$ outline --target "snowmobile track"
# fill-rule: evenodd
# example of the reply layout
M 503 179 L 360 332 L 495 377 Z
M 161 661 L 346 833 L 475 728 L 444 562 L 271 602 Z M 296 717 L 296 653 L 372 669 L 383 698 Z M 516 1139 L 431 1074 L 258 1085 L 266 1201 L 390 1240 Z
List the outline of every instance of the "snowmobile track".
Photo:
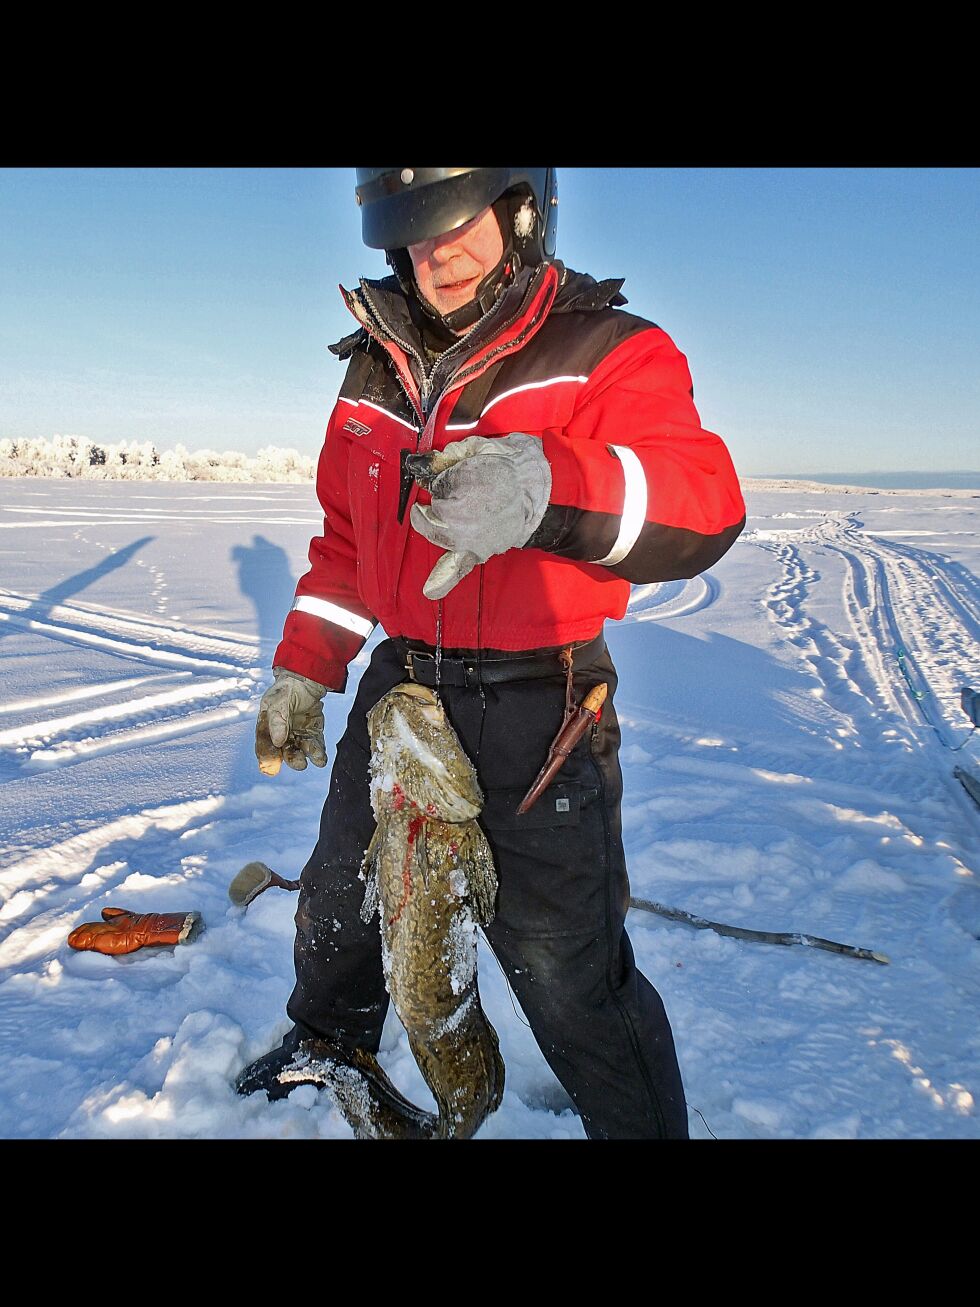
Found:
M 980 646 L 980 588 L 967 570 L 911 545 L 888 541 L 864 531 L 862 521 L 853 513 L 827 514 L 820 523 L 795 531 L 766 530 L 749 533 L 748 541 L 777 555 L 783 570 L 783 579 L 772 586 L 767 601 L 774 618 L 805 651 L 806 636 L 826 648 L 851 646 L 861 666 L 851 665 L 852 686 L 868 700 L 901 717 L 912 728 L 920 728 L 923 718 L 949 749 L 963 737 L 958 706 L 959 688 L 977 676 L 977 651 Z M 839 556 L 845 565 L 844 598 L 852 638 L 839 637 L 805 613 L 806 583 L 815 576 L 803 559 L 801 550 L 809 545 Z M 828 688 L 834 688 L 826 666 L 810 656 L 812 668 Z M 834 659 L 842 672 L 848 659 Z
M 77 602 L 46 603 L 42 598 L 0 589 L 0 621 L 71 643 L 100 647 L 114 653 L 168 667 L 180 666 L 194 669 L 244 672 L 260 660 L 260 647 L 255 639 L 193 629 L 141 614 L 133 614 Z
M 92 648 L 161 670 L 147 676 L 118 679 L 0 707 L 2 713 L 30 716 L 39 709 L 54 708 L 81 698 L 110 700 L 71 712 L 37 718 L 0 730 L 0 753 L 12 754 L 17 773 L 82 761 L 95 755 L 140 746 L 152 740 L 190 734 L 232 721 L 251 709 L 262 650 L 258 639 L 179 625 L 165 619 L 78 602 L 47 603 L 41 598 L 0 588 L 0 622 L 60 642 Z M 151 693 L 123 694 L 148 680 L 170 682 Z
M 621 619 L 623 623 L 677 618 L 701 611 L 716 602 L 722 592 L 719 583 L 708 571 L 697 577 L 685 580 L 652 583 L 633 586 L 625 617 Z

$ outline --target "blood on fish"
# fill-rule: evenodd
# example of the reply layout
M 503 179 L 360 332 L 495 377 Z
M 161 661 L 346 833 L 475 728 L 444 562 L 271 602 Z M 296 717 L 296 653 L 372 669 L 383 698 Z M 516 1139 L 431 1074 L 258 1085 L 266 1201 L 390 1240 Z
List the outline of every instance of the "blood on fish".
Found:
M 424 823 L 424 818 L 420 816 L 414 816 L 409 821 L 405 857 L 403 862 L 402 873 L 403 894 L 395 912 L 389 921 L 389 925 L 393 925 L 399 920 L 411 894 L 411 873 L 410 866 L 414 845 L 419 832 Z

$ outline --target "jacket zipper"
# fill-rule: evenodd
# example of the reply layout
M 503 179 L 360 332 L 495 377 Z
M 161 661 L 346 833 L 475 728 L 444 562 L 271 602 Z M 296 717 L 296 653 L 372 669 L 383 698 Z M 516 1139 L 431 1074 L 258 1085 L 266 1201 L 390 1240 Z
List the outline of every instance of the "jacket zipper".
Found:
M 425 420 L 423 428 L 417 435 L 417 449 L 421 448 L 426 435 L 430 432 L 427 448 L 431 448 L 434 430 L 442 400 L 449 394 L 454 393 L 465 383 L 466 379 L 480 373 L 501 352 L 518 347 L 526 338 L 528 333 L 549 309 L 554 300 L 553 294 L 538 310 L 522 331 L 509 343 L 500 345 L 479 363 L 474 365 L 468 372 L 464 369 L 455 375 L 437 397 L 434 407 Z M 405 529 L 400 536 L 395 569 L 396 583 L 400 575 L 408 540 L 409 532 Z M 400 514 L 399 522 L 403 521 L 412 496 L 417 490 L 417 484 L 409 488 L 403 504 L 399 504 Z M 512 321 L 520 317 L 519 312 Z
M 424 362 L 411 344 L 400 339 L 386 324 L 361 282 L 362 301 L 344 292 L 349 308 L 391 358 L 398 381 L 422 423 L 422 428 L 416 431 L 416 450 L 421 450 L 426 434 L 431 433 L 426 448 L 431 448 L 438 413 L 443 399 L 461 388 L 467 381 L 485 370 L 501 354 L 520 347 L 553 304 L 559 286 L 555 286 L 552 295 L 544 300 L 530 320 L 513 340 L 501 344 L 468 369 L 464 366 L 437 395 L 433 408 L 427 412 L 427 405 L 432 396 L 431 377 L 426 376 Z M 412 395 L 401 375 L 397 360 L 386 347 L 386 338 L 417 360 L 426 383 L 419 391 L 418 399 Z M 400 488 L 398 521 L 403 522 L 412 495 L 417 489 L 417 485 L 411 485 L 406 495 Z M 409 533 L 402 530 L 395 569 L 396 579 L 400 574 Z M 450 353 L 464 348 L 470 342 L 467 336 L 441 356 L 432 370 L 432 376 Z M 522 301 L 510 323 L 519 320 L 525 304 L 531 296 L 530 292 Z M 499 299 L 488 312 L 487 317 L 496 312 L 503 301 Z M 401 472 L 404 479 L 404 458 Z
M 424 418 L 422 410 L 421 391 L 417 394 L 412 391 L 403 377 L 397 361 L 385 342 L 389 340 L 417 357 L 416 351 L 408 344 L 399 340 L 393 333 L 387 330 L 373 305 L 369 306 L 361 303 L 353 292 L 349 294 L 344 290 L 345 301 L 349 309 L 362 326 L 370 338 L 378 343 L 391 360 L 397 381 L 409 402 L 412 411 L 424 425 Z
M 387 338 L 417 361 L 421 377 L 418 402 L 408 389 L 396 365 L 394 371 L 400 386 L 422 420 L 423 426 L 416 434 L 416 449 L 420 447 L 425 428 L 429 427 L 444 396 L 457 390 L 468 379 L 484 369 L 499 353 L 521 344 L 530 330 L 536 325 L 546 308 L 542 308 L 514 340 L 498 347 L 470 370 L 465 369 L 453 376 L 435 397 L 435 407 L 430 411 L 429 406 L 434 394 L 433 379 L 447 359 L 464 350 L 470 342 L 468 335 L 442 353 L 428 373 L 425 361 L 411 343 L 399 337 L 386 322 L 361 278 L 360 287 L 366 320 L 355 314 L 383 348 Z M 481 323 L 481 328 L 498 312 L 503 300 L 502 295 L 491 307 Z M 514 315 L 515 319 L 520 316 L 520 307 Z
M 535 327 L 542 317 L 549 310 L 554 298 L 553 296 L 548 302 L 540 307 L 537 312 L 513 340 L 499 345 L 483 358 L 480 362 L 469 369 L 464 368 L 452 378 L 450 384 L 443 390 L 442 395 L 453 392 L 466 383 L 468 379 L 484 371 L 499 354 L 521 345 L 529 332 Z
M 436 419 L 442 400 L 447 396 L 456 392 L 471 379 L 485 371 L 492 363 L 498 355 L 520 347 L 544 315 L 546 315 L 554 301 L 554 296 L 543 303 L 531 319 L 513 340 L 500 344 L 480 361 L 469 368 L 464 367 L 452 377 L 439 394 L 434 409 L 428 414 L 424 426 L 417 439 L 417 447 L 421 448 L 427 432 L 434 432 Z M 427 447 L 431 447 L 431 439 Z
M 433 379 L 449 358 L 464 350 L 467 345 L 472 343 L 468 336 L 464 336 L 455 344 L 451 346 L 439 356 L 433 367 L 430 381 Z M 482 320 L 480 325 L 482 329 L 499 310 L 500 306 L 503 302 L 503 295 L 496 300 Z M 447 392 L 450 384 L 455 378 L 451 376 L 443 390 L 439 393 L 437 401 Z

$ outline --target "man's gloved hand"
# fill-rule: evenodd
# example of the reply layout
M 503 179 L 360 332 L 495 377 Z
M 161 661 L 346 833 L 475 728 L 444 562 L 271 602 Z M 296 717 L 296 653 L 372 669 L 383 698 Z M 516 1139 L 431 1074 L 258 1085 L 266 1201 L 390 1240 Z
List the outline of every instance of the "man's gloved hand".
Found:
M 265 775 L 274 776 L 279 772 L 283 759 L 292 769 L 305 770 L 308 758 L 315 766 L 323 767 L 326 763 L 322 701 L 328 687 L 287 669 L 278 667 L 273 669 L 275 681 L 260 699 L 255 736 L 255 751 L 260 771 Z
M 411 524 L 427 539 L 448 551 L 437 562 L 422 589 L 427 599 L 442 599 L 471 569 L 491 556 L 524 544 L 538 527 L 548 506 L 552 482 L 551 469 L 539 440 L 524 433 L 513 433 L 500 438 L 471 437 L 448 444 L 443 451 L 407 456 L 406 467 L 421 485 L 432 493 L 430 506 L 412 505 Z
M 201 921 L 200 912 L 150 913 L 141 914 L 115 907 L 106 907 L 101 911 L 102 922 L 83 923 L 69 934 L 67 942 L 75 950 L 90 950 L 111 955 L 130 953 L 148 945 L 173 945 L 186 942 L 196 933 Z

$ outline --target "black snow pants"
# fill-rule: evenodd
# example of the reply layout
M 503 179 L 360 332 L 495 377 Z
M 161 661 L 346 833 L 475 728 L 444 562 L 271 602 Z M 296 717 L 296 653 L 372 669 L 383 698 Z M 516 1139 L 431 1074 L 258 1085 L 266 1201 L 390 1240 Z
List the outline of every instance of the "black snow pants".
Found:
M 605 680 L 610 690 L 599 721 L 578 743 L 556 778 L 529 812 L 518 818 L 515 810 L 544 761 L 563 714 L 566 680 L 555 658 L 555 677 L 507 681 L 472 688 L 441 685 L 439 693 L 448 717 L 476 769 L 486 799 L 480 821 L 493 851 L 499 882 L 496 916 L 484 932 L 521 1004 L 540 1049 L 578 1111 L 589 1139 L 688 1138 L 687 1109 L 670 1026 L 659 993 L 637 969 L 624 924 L 630 894 L 621 834 L 622 777 L 618 759 L 620 733 L 612 699 L 618 677 L 605 647 L 599 657 L 573 677 L 578 703 L 591 686 Z M 408 679 L 402 655 L 391 639 L 379 645 L 362 677 L 334 762 L 317 845 L 302 873 L 295 941 L 296 984 L 286 1009 L 299 1031 L 377 1053 L 388 1004 L 377 919 L 365 925 L 359 915 L 365 889 L 358 870 L 375 825 L 369 798 L 367 712 L 389 689 Z

